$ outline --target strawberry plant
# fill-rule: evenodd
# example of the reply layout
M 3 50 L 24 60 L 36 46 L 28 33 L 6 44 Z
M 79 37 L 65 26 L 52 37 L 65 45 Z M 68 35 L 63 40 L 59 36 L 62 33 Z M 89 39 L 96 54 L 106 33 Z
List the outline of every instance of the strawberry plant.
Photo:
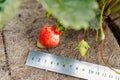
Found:
M 82 41 L 80 41 L 77 47 L 77 48 L 79 51 L 81 56 L 85 56 L 89 47 L 88 43 L 84 40 L 84 38 L 86 34 L 86 30 L 89 29 L 95 29 L 96 31 L 96 42 L 98 39 L 98 32 L 100 28 L 101 36 L 101 43 L 100 52 L 101 58 L 105 65 L 109 67 L 112 70 L 119 74 L 120 74 L 120 72 L 119 72 L 115 70 L 109 65 L 106 62 L 103 56 L 103 49 L 104 45 L 105 35 L 107 33 L 108 23 L 107 24 L 106 20 L 110 14 L 112 14 L 120 10 L 120 4 L 119 6 L 120 0 L 38 0 L 43 6 L 47 11 L 47 12 L 55 17 L 61 25 L 62 24 L 66 29 L 70 29 L 79 30 L 84 29 L 84 35 Z M 105 27 L 105 30 L 102 28 Z M 102 24 L 105 23 L 105 25 Z
M 43 6 L 46 10 L 47 12 L 47 16 L 53 15 L 57 19 L 57 23 L 58 23 L 57 27 L 51 26 L 47 27 L 49 26 L 43 27 L 40 31 L 40 32 L 37 43 L 37 46 L 41 48 L 48 48 L 57 46 L 59 42 L 59 38 L 61 33 L 65 27 L 65 29 L 84 30 L 84 35 L 81 41 L 79 42 L 78 43 L 77 49 L 79 50 L 81 56 L 85 56 L 85 55 L 90 47 L 88 43 L 86 42 L 84 38 L 88 29 L 92 29 L 96 30 L 96 41 L 98 41 L 98 32 L 100 29 L 101 39 L 100 50 L 100 54 L 101 58 L 105 65 L 109 67 L 112 70 L 119 74 L 120 74 L 120 72 L 119 72 L 115 70 L 109 65 L 106 62 L 103 56 L 103 51 L 105 38 L 105 34 L 107 33 L 108 24 L 106 21 L 110 14 L 112 14 L 120 10 L 120 0 L 38 0 Z M 0 0 L 0 28 L 2 28 L 5 23 L 14 16 L 23 0 Z M 61 27 L 62 25 L 62 29 Z M 103 28 L 104 26 L 104 30 Z

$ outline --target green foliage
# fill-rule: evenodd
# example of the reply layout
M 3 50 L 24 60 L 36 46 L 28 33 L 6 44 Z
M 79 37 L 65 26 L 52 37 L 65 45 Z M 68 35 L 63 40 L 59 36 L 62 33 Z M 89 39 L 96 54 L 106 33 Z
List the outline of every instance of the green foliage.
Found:
M 90 24 L 89 28 L 92 29 L 98 30 L 100 28 L 99 24 L 100 22 L 100 14 L 97 10 L 96 12 L 96 15 L 94 19 L 89 22 L 89 26 Z
M 120 11 L 120 4 L 119 4 L 115 6 L 111 9 L 111 14 L 115 13 L 116 12 Z
M 96 26 L 98 29 L 98 26 L 94 25 L 94 20 L 96 17 L 96 10 L 98 9 L 98 5 L 96 1 L 94 0 L 38 0 L 48 12 L 52 13 L 52 15 L 58 19 L 58 20 L 64 27 L 73 29 L 78 30 L 82 29 L 83 27 L 84 29 L 91 28 L 96 29 Z M 90 28 L 91 23 L 92 25 Z M 93 26 L 95 27 L 92 27 Z
M 120 9 L 120 0 L 97 0 L 99 4 L 99 8 L 102 9 L 103 5 L 106 3 L 105 7 L 104 12 L 103 11 L 104 16 L 108 17 L 110 14 L 113 14 L 119 11 Z
M 6 1 L 7 0 L 0 0 L 0 3 L 2 3 Z
M 14 16 L 15 16 L 16 12 L 17 12 L 19 7 L 21 4 L 23 0 L 0 0 L 0 30 L 2 28 L 4 24 Z

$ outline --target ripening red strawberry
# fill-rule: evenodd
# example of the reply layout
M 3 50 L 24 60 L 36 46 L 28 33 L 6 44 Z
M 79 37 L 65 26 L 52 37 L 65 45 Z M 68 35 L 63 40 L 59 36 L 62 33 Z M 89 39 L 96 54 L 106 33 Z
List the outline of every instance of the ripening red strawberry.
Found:
M 40 31 L 38 38 L 37 45 L 37 47 L 42 48 L 48 48 L 57 46 L 60 40 L 60 36 L 61 32 L 57 30 L 58 29 L 54 26 L 45 26 L 41 28 Z

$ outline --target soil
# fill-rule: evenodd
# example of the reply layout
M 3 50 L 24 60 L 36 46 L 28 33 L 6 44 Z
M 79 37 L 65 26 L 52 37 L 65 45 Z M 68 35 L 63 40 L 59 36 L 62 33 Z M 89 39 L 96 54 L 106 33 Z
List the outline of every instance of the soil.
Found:
M 7 62 L 6 58 L 5 57 L 4 45 L 3 42 L 2 33 L 0 31 L 0 80 L 10 80 L 10 76 L 8 74 L 8 70 L 6 62 Z
M 89 30 L 87 31 L 87 35 L 85 39 L 89 44 L 90 45 L 90 49 L 88 51 L 86 56 L 85 57 L 81 57 L 79 54 L 78 50 L 75 49 L 78 43 L 82 38 L 83 34 L 83 30 L 79 31 L 69 30 L 62 34 L 60 43 L 59 44 L 59 45 L 53 48 L 44 49 L 40 49 L 36 47 L 36 43 L 39 31 L 40 28 L 44 25 L 55 25 L 55 19 L 52 17 L 49 18 L 44 15 L 45 13 L 45 11 L 41 5 L 37 1 L 33 0 L 25 0 L 18 13 L 18 15 L 8 22 L 5 26 L 3 30 L 3 34 L 0 35 L 0 80 L 82 80 L 84 79 L 79 79 L 77 78 L 64 75 L 52 72 L 45 70 L 40 69 L 31 67 L 25 65 L 25 63 L 28 53 L 29 50 L 35 50 L 47 52 L 53 54 L 70 58 L 80 60 L 97 64 L 104 65 L 101 60 L 99 53 L 100 38 L 100 34 L 99 36 L 99 40 L 97 43 L 95 40 L 95 31 L 93 30 Z M 108 63 L 109 64 L 113 67 L 119 69 L 120 69 L 120 48 L 110 29 L 109 29 L 107 34 L 106 35 L 104 52 L 104 56 Z M 6 68 L 6 69 L 3 68 L 7 67 Z

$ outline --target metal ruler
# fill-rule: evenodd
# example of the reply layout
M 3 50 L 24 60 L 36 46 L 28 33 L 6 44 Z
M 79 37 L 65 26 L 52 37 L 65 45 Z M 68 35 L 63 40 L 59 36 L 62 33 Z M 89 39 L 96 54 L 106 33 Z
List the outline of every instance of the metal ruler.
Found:
M 81 78 L 89 80 L 120 80 L 120 75 L 117 74 L 108 68 L 104 66 L 102 66 L 95 64 L 90 63 L 82 61 L 75 60 L 68 58 L 63 57 L 54 55 L 52 54 L 36 51 L 29 51 L 28 57 L 26 63 L 26 65 L 39 68 L 48 70 L 59 73 L 72 76 L 79 78 Z

